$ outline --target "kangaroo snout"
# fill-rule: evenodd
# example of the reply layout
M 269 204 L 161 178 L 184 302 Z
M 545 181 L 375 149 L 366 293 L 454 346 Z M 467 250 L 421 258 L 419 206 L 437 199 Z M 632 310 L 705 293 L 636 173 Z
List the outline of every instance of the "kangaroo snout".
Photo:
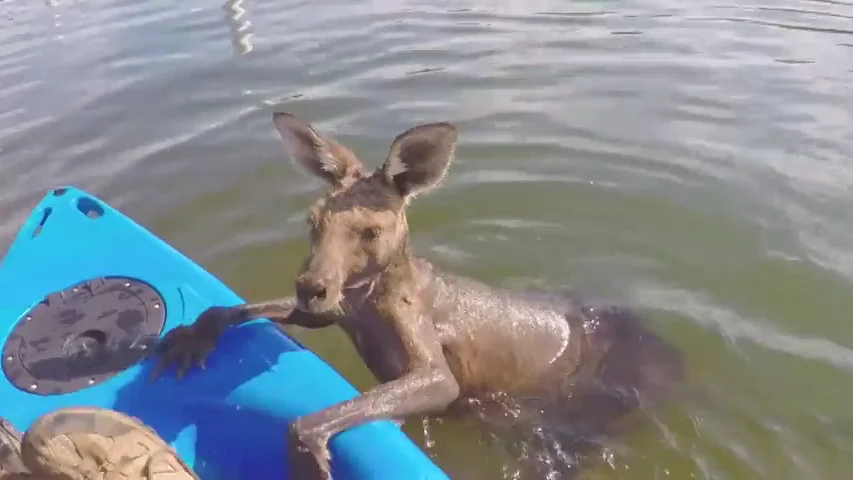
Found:
M 300 277 L 296 285 L 296 293 L 298 298 L 307 304 L 316 299 L 319 300 L 324 300 L 326 297 L 326 288 L 325 283 L 316 281 L 316 279 L 309 277 Z
M 319 313 L 329 309 L 337 305 L 340 295 L 340 282 L 334 276 L 328 275 L 319 275 L 307 272 L 297 277 L 295 289 L 297 298 L 300 308 L 310 312 Z

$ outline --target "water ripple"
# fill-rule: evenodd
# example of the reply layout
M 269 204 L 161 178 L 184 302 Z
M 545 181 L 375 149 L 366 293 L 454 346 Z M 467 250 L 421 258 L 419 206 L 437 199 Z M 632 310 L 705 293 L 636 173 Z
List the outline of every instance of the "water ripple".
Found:
M 639 304 L 647 307 L 675 311 L 699 322 L 704 326 L 716 330 L 731 342 L 747 341 L 803 359 L 819 361 L 840 369 L 853 371 L 853 349 L 844 347 L 824 338 L 811 338 L 794 336 L 779 330 L 767 322 L 757 323 L 744 318 L 725 308 L 717 306 L 695 293 L 670 289 L 644 287 L 635 293 L 634 300 Z

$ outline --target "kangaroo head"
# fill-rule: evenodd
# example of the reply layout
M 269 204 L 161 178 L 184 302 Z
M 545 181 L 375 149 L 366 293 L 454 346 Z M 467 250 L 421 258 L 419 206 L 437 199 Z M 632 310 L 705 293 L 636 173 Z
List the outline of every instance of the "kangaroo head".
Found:
M 436 187 L 446 173 L 452 160 L 458 135 L 456 126 L 444 122 L 418 125 L 400 134 L 393 140 L 385 162 L 375 172 L 369 172 L 351 150 L 289 113 L 274 113 L 273 119 L 289 157 L 295 165 L 327 182 L 331 187 L 326 196 L 316 201 L 310 209 L 307 219 L 310 230 L 310 251 L 296 280 L 296 294 L 300 308 L 315 313 L 339 310 L 344 290 L 360 286 L 373 280 L 393 261 L 407 260 L 409 239 L 405 210 L 410 200 L 418 194 Z

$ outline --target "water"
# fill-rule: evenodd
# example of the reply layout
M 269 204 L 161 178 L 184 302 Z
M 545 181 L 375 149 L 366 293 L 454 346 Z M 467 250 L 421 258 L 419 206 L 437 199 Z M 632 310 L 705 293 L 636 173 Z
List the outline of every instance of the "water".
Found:
M 322 186 L 299 175 L 286 161 L 269 117 L 273 107 L 293 111 L 352 147 L 371 166 L 380 164 L 394 135 L 420 121 L 451 120 L 462 130 L 458 156 L 442 189 L 416 201 L 410 219 L 416 250 L 442 266 L 498 285 L 571 287 L 641 307 L 655 330 L 678 345 L 688 362 L 692 395 L 653 417 L 648 427 L 608 450 L 589 478 L 847 479 L 853 447 L 853 215 L 853 3 L 829 0 L 791 0 L 730 2 L 499 0 L 416 1 L 209 1 L 49 0 L 45 3 L 0 0 L 0 242 L 4 248 L 44 189 L 70 182 L 106 199 L 200 262 L 250 301 L 292 293 L 293 274 L 306 248 L 303 211 Z M 406 429 L 455 479 L 499 478 L 505 461 L 464 424 L 448 422 L 425 429 L 415 420 Z M 334 330 L 297 335 L 363 389 L 372 381 L 343 336 Z

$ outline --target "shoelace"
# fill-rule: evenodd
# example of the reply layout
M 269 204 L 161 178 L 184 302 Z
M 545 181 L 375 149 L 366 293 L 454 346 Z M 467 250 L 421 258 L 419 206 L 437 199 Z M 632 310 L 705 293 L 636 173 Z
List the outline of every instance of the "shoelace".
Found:
M 186 472 L 189 475 L 196 480 L 200 480 L 188 467 L 183 460 L 172 451 L 167 449 L 162 449 L 152 453 L 139 455 L 135 457 L 125 457 L 118 463 L 109 463 L 105 462 L 102 466 L 112 466 L 108 470 L 99 472 L 102 476 L 96 480 L 138 480 L 156 480 L 154 476 L 159 474 L 153 470 L 153 466 L 158 460 L 162 460 L 168 464 L 170 460 L 178 463 Z M 142 476 L 137 477 L 137 472 L 142 472 Z

